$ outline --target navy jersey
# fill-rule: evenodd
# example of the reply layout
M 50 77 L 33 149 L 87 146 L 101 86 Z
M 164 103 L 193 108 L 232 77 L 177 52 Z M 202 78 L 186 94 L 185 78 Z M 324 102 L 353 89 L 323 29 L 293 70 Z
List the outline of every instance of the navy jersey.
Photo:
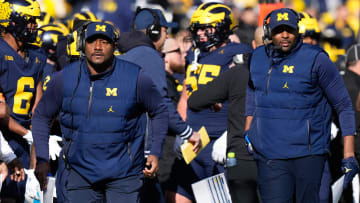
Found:
M 233 60 L 233 57 L 238 54 L 246 54 L 251 53 L 252 49 L 246 45 L 235 43 L 230 43 L 225 46 L 217 49 L 211 52 L 205 52 L 199 54 L 196 68 L 191 64 L 194 59 L 194 52 L 189 50 L 186 60 L 187 64 L 186 77 L 186 83 L 187 91 L 188 95 L 197 90 L 199 87 L 204 85 L 211 81 L 225 71 L 228 70 Z M 194 130 L 199 130 L 201 126 L 205 126 L 207 130 L 210 137 L 218 137 L 226 130 L 227 126 L 227 115 L 228 107 L 227 102 L 222 104 L 222 110 L 219 112 L 214 112 L 209 110 L 209 109 L 198 112 L 191 111 L 189 108 L 187 111 L 187 121 Z
M 1 38 L 0 39 L 0 83 L 5 99 L 11 110 L 11 116 L 20 124 L 26 128 L 29 128 L 31 121 L 29 114 L 34 102 L 37 84 L 40 79 L 43 70 L 46 63 L 46 56 L 33 50 L 28 50 L 26 59 L 24 59 Z
M 52 65 L 48 63 L 44 66 L 44 67 L 42 75 L 42 80 L 41 78 L 42 84 L 42 90 L 45 91 L 46 91 L 48 83 L 51 79 L 51 77 L 56 70 L 56 68 Z

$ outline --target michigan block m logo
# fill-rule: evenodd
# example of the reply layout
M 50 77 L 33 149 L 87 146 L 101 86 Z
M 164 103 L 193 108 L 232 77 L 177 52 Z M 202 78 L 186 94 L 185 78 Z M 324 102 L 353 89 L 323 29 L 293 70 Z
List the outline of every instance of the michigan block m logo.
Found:
M 292 66 L 284 65 L 283 68 L 283 73 L 289 73 L 290 74 L 294 73 L 293 68 L 294 70 L 294 66 Z
M 106 25 L 96 25 L 96 31 L 99 31 L 106 32 Z
M 113 89 L 109 88 L 106 88 L 106 96 L 117 96 L 117 88 L 111 88 Z
M 283 13 L 278 13 L 277 16 L 277 21 L 285 20 L 288 21 L 289 20 L 288 15 L 288 13 L 285 13 L 281 14 Z

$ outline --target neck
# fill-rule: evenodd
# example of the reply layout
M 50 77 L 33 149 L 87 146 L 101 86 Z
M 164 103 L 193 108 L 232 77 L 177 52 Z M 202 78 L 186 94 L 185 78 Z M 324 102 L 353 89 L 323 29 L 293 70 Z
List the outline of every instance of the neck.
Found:
M 349 66 L 348 69 L 353 72 L 359 76 L 360 76 L 360 60 L 358 61 L 357 61 L 355 65 Z
M 90 72 L 91 75 L 95 75 L 106 71 L 111 69 L 112 65 L 112 64 L 114 57 L 111 58 L 111 59 L 101 64 L 95 64 L 91 62 L 88 60 L 87 59 L 87 64 L 89 68 Z
M 16 51 L 17 51 L 17 52 L 20 56 L 24 58 L 24 50 L 22 49 L 23 43 L 21 41 L 17 41 L 12 34 L 8 33 L 4 33 L 6 34 L 3 34 L 3 38 L 5 42 L 6 41 L 10 47 Z

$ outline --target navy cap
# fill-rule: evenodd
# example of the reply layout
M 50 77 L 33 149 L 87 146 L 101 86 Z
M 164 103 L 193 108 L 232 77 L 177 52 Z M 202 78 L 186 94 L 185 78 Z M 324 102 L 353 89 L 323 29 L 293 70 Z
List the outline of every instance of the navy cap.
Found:
M 269 25 L 271 30 L 279 26 L 284 25 L 288 26 L 294 29 L 298 29 L 298 16 L 290 9 L 286 8 L 283 8 L 275 10 L 271 13 L 270 18 Z
M 114 29 L 113 26 L 107 23 L 103 22 L 94 22 L 92 23 L 91 23 L 87 26 L 85 34 L 85 40 L 86 40 L 91 37 L 98 35 L 101 35 L 107 38 L 112 42 L 113 42 L 114 33 Z
M 153 11 L 155 15 L 155 12 L 159 18 L 160 24 L 163 27 L 173 28 L 178 26 L 178 24 L 174 22 L 167 22 L 161 10 L 157 9 L 142 9 L 136 16 L 134 22 L 134 28 L 137 30 L 147 29 L 149 26 L 153 24 L 155 19 L 154 18 L 153 14 L 150 12 Z

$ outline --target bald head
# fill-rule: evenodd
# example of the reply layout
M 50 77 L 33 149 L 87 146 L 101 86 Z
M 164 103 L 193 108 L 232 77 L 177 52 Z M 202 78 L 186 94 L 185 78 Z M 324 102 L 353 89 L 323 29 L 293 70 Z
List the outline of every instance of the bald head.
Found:
M 262 26 L 260 26 L 256 28 L 254 35 L 254 39 L 252 44 L 254 49 L 259 46 L 263 45 L 263 39 L 264 31 Z
M 165 53 L 172 50 L 177 50 L 175 49 L 179 48 L 178 42 L 173 38 L 167 38 L 165 41 L 162 51 L 164 53 Z

